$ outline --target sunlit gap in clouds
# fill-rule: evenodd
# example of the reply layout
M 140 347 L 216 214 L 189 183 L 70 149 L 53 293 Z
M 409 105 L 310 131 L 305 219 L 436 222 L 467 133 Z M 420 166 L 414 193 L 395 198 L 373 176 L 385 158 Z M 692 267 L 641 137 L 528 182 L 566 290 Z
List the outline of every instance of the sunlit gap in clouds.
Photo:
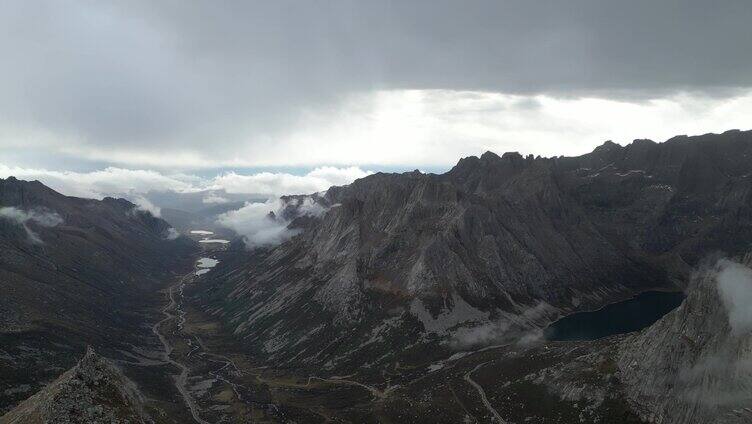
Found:
M 119 147 L 90 145 L 70 135 L 61 135 L 36 128 L 5 127 L 0 121 L 0 141 L 5 146 L 12 140 L 33 140 L 30 148 L 45 152 L 39 157 L 76 156 L 85 161 L 98 161 L 118 167 L 159 170 L 162 174 L 174 169 L 193 175 L 195 171 L 208 172 L 212 169 L 275 168 L 285 167 L 309 170 L 326 165 L 342 168 L 358 166 L 374 170 L 415 168 L 448 169 L 461 157 L 480 154 L 488 149 L 499 153 L 510 151 L 546 156 L 585 154 L 609 138 L 623 145 L 641 137 L 661 141 L 678 134 L 699 134 L 724 131 L 732 128 L 747 129 L 752 107 L 752 92 L 746 91 L 723 97 L 694 93 L 676 93 L 653 98 L 581 97 L 558 97 L 551 95 L 521 95 L 487 92 L 443 90 L 385 90 L 346 95 L 336 104 L 299 111 L 286 129 L 273 133 L 254 133 L 254 128 L 239 124 L 214 140 L 187 140 L 183 143 L 168 143 L 167 151 L 148 140 Z
M 385 164 L 404 164 L 407 158 L 416 166 L 436 165 L 451 166 L 460 157 L 479 154 L 487 150 L 498 152 L 512 151 L 543 156 L 574 155 L 585 154 L 609 138 L 622 145 L 639 138 L 649 138 L 659 142 L 678 134 L 699 134 L 724 131 L 731 128 L 747 129 L 752 108 L 752 93 L 746 92 L 734 97 L 720 98 L 697 94 L 681 93 L 653 99 L 613 99 L 594 97 L 556 97 L 548 95 L 525 96 L 498 93 L 439 90 L 407 90 L 403 91 L 385 91 L 354 97 L 335 114 L 311 113 L 301 128 L 289 135 L 284 143 L 290 146 L 312 146 L 325 139 L 328 148 L 319 157 L 336 161 L 357 158 Z M 367 102 L 371 105 L 368 113 L 362 113 L 362 104 Z M 317 152 L 310 150 L 310 158 L 317 158 Z

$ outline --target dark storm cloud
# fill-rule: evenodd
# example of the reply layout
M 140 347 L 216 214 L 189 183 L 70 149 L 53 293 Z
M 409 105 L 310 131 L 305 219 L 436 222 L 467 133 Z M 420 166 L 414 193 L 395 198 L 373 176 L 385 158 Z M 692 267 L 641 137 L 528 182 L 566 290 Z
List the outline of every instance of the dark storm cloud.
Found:
M 67 135 L 89 145 L 152 149 L 189 147 L 210 141 L 218 152 L 231 150 L 234 143 L 267 143 L 276 130 L 294 125 L 300 109 L 334 107 L 344 95 L 376 89 L 429 88 L 562 95 L 593 94 L 647 97 L 683 90 L 723 95 L 733 89 L 752 85 L 752 24 L 752 7 L 748 1 L 425 1 L 412 1 L 124 2 L 106 5 L 102 2 L 4 2 L 0 9 L 0 119 Z

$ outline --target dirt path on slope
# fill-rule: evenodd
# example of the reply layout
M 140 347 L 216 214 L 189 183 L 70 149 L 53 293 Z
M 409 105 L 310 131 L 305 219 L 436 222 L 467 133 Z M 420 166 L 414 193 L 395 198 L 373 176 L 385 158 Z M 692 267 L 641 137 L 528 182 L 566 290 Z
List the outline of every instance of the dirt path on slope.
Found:
M 489 362 L 485 362 L 475 366 L 474 368 L 469 371 L 464 375 L 464 379 L 477 390 L 480 396 L 482 401 L 486 408 L 491 414 L 494 421 L 500 424 L 506 424 L 507 422 L 503 419 L 495 408 L 491 405 L 483 388 L 481 385 L 472 379 L 471 375 L 475 372 L 480 368 Z

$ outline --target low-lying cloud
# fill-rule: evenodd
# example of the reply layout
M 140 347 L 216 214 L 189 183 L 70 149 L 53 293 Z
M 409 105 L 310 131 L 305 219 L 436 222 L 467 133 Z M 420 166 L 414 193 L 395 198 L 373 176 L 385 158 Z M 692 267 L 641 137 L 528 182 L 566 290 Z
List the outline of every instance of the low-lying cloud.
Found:
M 454 331 L 450 340 L 450 346 L 455 349 L 467 349 L 494 345 L 495 344 L 505 344 L 512 343 L 521 347 L 527 347 L 536 345 L 544 340 L 544 335 L 542 330 L 534 328 L 532 329 L 524 329 L 518 326 L 514 326 L 511 322 L 501 321 L 494 321 L 473 327 L 462 327 Z
M 711 355 L 701 357 L 691 368 L 679 370 L 679 381 L 683 390 L 681 395 L 682 399 L 693 403 L 697 403 L 707 408 L 728 407 L 732 408 L 748 405 L 751 397 L 749 387 L 752 382 L 752 359 L 740 356 L 734 345 L 723 345 Z
M 746 266 L 739 263 L 724 259 L 718 262 L 719 271 L 716 277 L 718 290 L 721 299 L 728 314 L 729 323 L 733 334 L 738 335 L 749 332 L 752 328 L 752 270 Z
M 167 240 L 174 240 L 180 237 L 180 232 L 174 228 L 173 227 L 169 227 L 166 231 L 164 237 Z
M 157 217 L 161 217 L 161 208 L 155 205 L 150 201 L 146 198 L 142 196 L 137 196 L 133 198 L 133 201 L 136 205 L 136 209 L 143 212 L 149 212 L 152 216 Z
M 460 327 L 453 332 L 449 344 L 456 349 L 465 349 L 502 343 L 513 343 L 522 347 L 527 347 L 540 343 L 544 338 L 543 330 L 536 328 L 555 312 L 555 308 L 545 302 L 540 302 L 532 307 L 524 307 L 515 314 L 511 314 L 498 320 L 490 321 L 471 327 Z
M 63 219 L 55 212 L 48 211 L 41 209 L 35 209 L 24 211 L 15 207 L 2 207 L 0 210 L 0 218 L 9 220 L 23 227 L 26 232 L 28 237 L 31 242 L 39 244 L 43 243 L 38 234 L 29 227 L 30 222 L 42 227 L 53 227 L 62 223 Z
M 696 319 L 703 319 L 704 330 L 687 339 L 698 337 L 702 340 L 687 356 L 677 358 L 679 366 L 677 380 L 671 383 L 672 389 L 682 401 L 701 406 L 698 413 L 716 414 L 719 408 L 728 410 L 748 405 L 750 398 L 749 388 L 752 384 L 752 359 L 748 354 L 748 337 L 752 328 L 752 270 L 747 265 L 728 259 L 719 259 L 711 266 L 703 266 L 694 277 L 696 283 L 702 285 L 707 284 L 716 289 L 721 305 L 710 304 L 711 309 L 702 312 L 707 315 Z M 730 333 L 719 329 L 715 320 L 726 318 L 731 329 Z M 690 328 L 690 332 L 698 330 Z
M 499 321 L 497 322 L 490 322 L 472 327 L 461 327 L 454 331 L 450 342 L 451 346 L 456 349 L 462 349 L 490 345 L 508 339 L 511 326 L 508 322 Z
M 279 244 L 296 235 L 298 230 L 288 228 L 293 217 L 286 217 L 285 211 L 293 202 L 297 202 L 295 206 L 294 217 L 302 216 L 319 216 L 327 210 L 310 197 L 305 198 L 286 201 L 280 198 L 261 202 L 248 202 L 242 208 L 222 214 L 217 218 L 217 223 L 233 230 L 242 236 L 248 248 L 271 246 Z

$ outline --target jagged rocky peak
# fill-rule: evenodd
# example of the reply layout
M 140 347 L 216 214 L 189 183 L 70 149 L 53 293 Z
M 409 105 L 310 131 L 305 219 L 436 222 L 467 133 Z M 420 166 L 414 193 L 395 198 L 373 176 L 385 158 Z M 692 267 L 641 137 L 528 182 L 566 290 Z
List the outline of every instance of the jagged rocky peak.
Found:
M 511 162 L 523 159 L 523 156 L 518 152 L 505 152 L 501 156 L 491 151 L 487 151 L 479 157 L 475 156 L 471 156 L 460 159 L 455 167 L 456 168 L 466 168 L 481 165 L 496 165 L 502 162 Z
M 622 146 L 610 140 L 607 140 L 601 145 L 595 148 L 591 153 L 584 155 L 577 160 L 577 158 L 572 158 L 576 161 L 585 163 L 579 163 L 579 165 L 597 169 L 614 162 L 622 155 L 625 148 Z M 566 159 L 570 160 L 572 159 L 568 158 Z
M 521 160 L 523 159 L 522 155 L 518 152 L 514 151 L 516 152 L 505 152 L 500 159 L 512 162 L 514 161 Z
M 546 167 L 545 162 L 534 159 L 532 155 L 524 157 L 518 152 L 505 152 L 500 156 L 487 150 L 480 158 L 473 156 L 462 159 L 445 175 L 455 183 L 461 184 L 465 190 L 479 194 L 490 192 L 495 190 L 516 176 L 528 169 Z
M 649 139 L 636 139 L 629 145 L 632 146 L 653 146 L 657 144 L 659 144 L 654 141 Z
M 752 254 L 736 262 L 722 258 L 694 275 L 688 289 L 688 296 L 680 307 L 643 332 L 626 339 L 621 345 L 618 361 L 630 404 L 648 421 L 669 424 L 688 424 L 752 422 L 749 408 L 752 404 L 752 315 L 750 308 L 752 297 Z
M 487 151 L 480 156 L 480 160 L 487 163 L 492 163 L 497 161 L 501 159 L 496 153 L 489 151 Z
M 622 148 L 622 146 L 616 143 L 611 140 L 607 140 L 601 145 L 596 147 L 593 152 L 605 152 L 609 151 L 618 150 Z
M 89 347 L 86 354 L 77 365 L 63 374 L 56 380 L 0 418 L 0 424 L 75 423 L 150 423 L 154 421 L 145 412 L 142 396 L 131 381 L 126 378 L 119 369 L 97 354 Z

